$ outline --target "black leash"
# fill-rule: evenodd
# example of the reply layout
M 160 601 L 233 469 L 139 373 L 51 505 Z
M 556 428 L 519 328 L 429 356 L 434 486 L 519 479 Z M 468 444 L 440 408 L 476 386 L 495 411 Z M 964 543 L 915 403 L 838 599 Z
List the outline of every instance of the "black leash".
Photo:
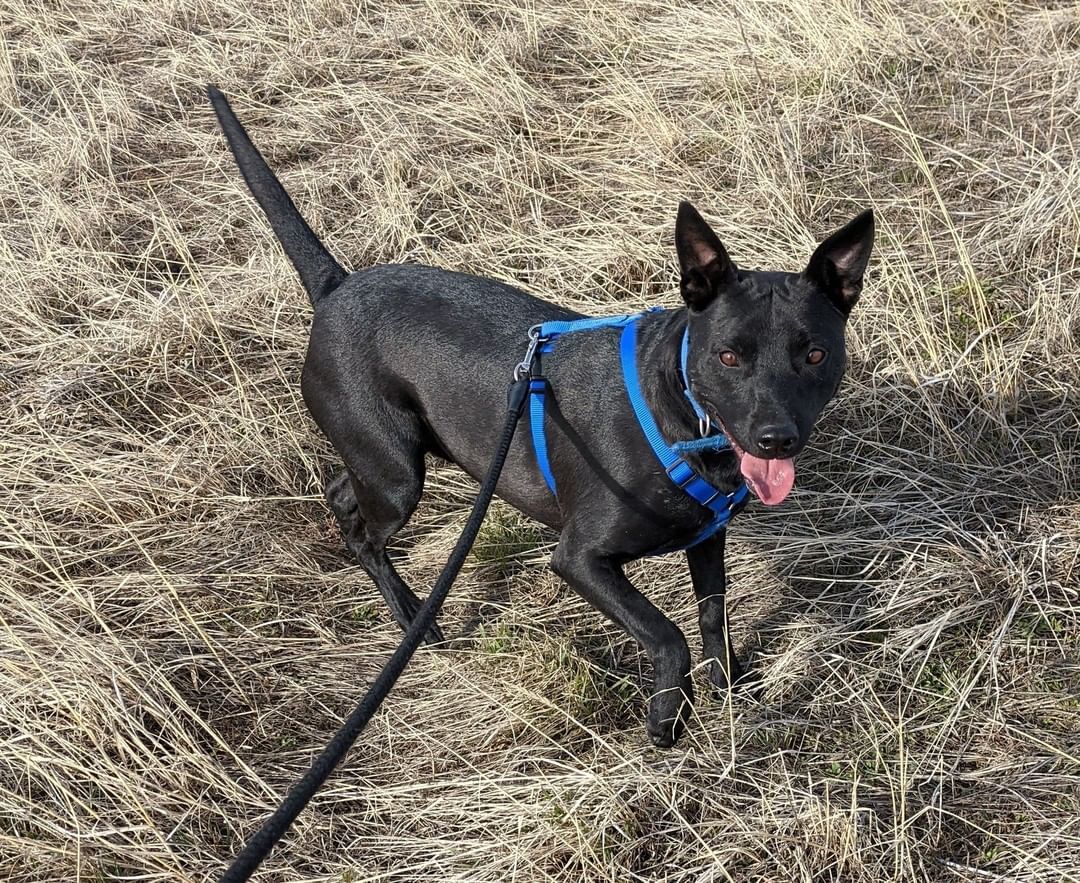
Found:
M 488 508 L 528 396 L 530 368 L 536 344 L 534 339 L 525 360 L 516 370 L 508 394 L 508 407 L 503 430 L 490 467 L 474 503 L 468 522 L 429 596 L 418 611 L 400 644 L 370 689 L 299 782 L 292 788 L 277 810 L 248 841 L 221 878 L 221 883 L 241 883 L 247 881 L 343 758 L 397 681 L 436 617 L 475 539 Z

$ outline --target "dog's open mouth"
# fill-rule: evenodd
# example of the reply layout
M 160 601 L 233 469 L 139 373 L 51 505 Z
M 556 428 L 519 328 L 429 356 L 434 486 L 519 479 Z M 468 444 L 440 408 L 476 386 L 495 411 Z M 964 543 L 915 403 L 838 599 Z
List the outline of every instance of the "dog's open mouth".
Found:
M 767 459 L 748 454 L 737 442 L 732 435 L 722 423 L 720 425 L 739 459 L 740 471 L 750 489 L 764 505 L 773 506 L 780 504 L 791 492 L 795 479 L 795 467 L 793 458 L 783 459 L 778 458 Z

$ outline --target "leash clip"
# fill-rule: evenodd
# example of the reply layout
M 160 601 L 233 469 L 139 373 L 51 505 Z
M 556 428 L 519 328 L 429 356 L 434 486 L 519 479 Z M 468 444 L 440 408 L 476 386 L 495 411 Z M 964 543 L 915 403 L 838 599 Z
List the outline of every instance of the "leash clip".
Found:
M 519 381 L 525 377 L 531 375 L 532 367 L 536 357 L 537 350 L 542 340 L 540 335 L 541 329 L 541 325 L 535 325 L 528 330 L 529 344 L 523 359 L 515 368 L 513 374 L 514 381 Z

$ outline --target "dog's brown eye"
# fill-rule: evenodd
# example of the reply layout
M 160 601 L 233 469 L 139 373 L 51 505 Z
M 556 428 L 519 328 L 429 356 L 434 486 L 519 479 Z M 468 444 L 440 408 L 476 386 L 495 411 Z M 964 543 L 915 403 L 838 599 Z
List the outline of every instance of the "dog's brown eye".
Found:
M 738 355 L 731 351 L 724 351 L 720 353 L 720 359 L 723 365 L 727 367 L 736 367 L 739 363 Z
M 811 365 L 818 365 L 825 359 L 826 354 L 823 350 L 814 348 L 810 350 L 807 355 L 807 363 Z

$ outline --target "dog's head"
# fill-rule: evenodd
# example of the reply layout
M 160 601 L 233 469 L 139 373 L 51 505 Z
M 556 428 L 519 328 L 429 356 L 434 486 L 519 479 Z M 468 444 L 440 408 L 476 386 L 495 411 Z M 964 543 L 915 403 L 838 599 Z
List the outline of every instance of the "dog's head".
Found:
M 681 291 L 689 310 L 689 381 L 693 394 L 725 431 L 740 459 L 740 469 L 752 491 L 766 504 L 776 505 L 786 498 L 794 483 L 793 458 L 804 448 L 818 415 L 835 393 L 843 374 L 846 357 L 844 335 L 846 321 L 859 296 L 873 241 L 874 225 L 872 210 L 865 211 L 826 239 L 813 254 L 802 273 L 742 271 L 733 264 L 717 236 L 690 203 L 681 203 L 676 224 L 676 243 L 681 269 Z

